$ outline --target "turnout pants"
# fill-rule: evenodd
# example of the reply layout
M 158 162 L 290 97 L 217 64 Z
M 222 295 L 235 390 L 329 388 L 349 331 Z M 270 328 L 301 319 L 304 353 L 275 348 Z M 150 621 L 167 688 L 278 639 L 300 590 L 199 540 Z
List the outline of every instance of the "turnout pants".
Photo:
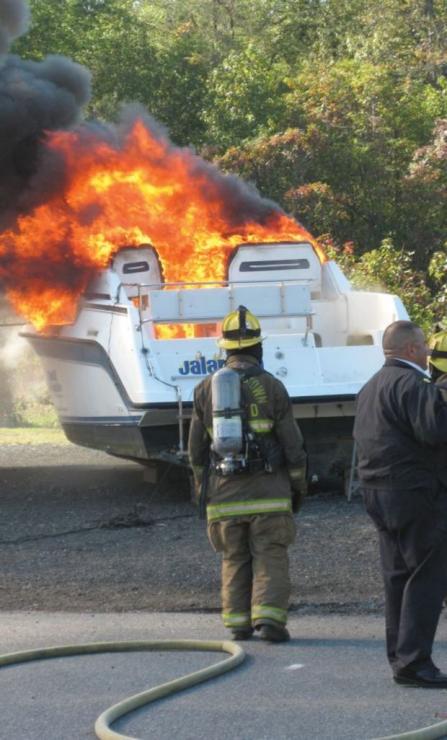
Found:
M 215 551 L 222 554 L 222 583 L 221 594 L 223 623 L 230 629 L 247 628 L 267 623 L 275 623 L 286 624 L 288 604 L 290 593 L 289 565 L 287 548 L 294 541 L 296 532 L 294 520 L 291 514 L 261 514 L 214 521 L 208 524 L 208 536 Z
M 404 490 L 363 488 L 365 506 L 379 533 L 380 552 L 385 592 L 387 656 L 394 673 L 405 667 L 410 667 L 416 670 L 433 665 L 431 657 L 434 638 L 444 598 L 447 592 L 447 490 L 437 491 L 422 489 Z

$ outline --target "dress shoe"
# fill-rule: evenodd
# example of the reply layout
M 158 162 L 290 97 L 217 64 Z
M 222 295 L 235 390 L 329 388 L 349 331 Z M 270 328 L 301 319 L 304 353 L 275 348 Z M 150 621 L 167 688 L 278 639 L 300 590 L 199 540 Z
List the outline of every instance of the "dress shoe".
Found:
M 430 667 L 417 670 L 411 670 L 410 668 L 402 669 L 394 675 L 394 681 L 399 684 L 408 686 L 438 689 L 447 689 L 447 674 L 442 673 L 440 670 L 434 667 Z
M 288 631 L 285 626 L 279 624 L 275 625 L 270 623 L 266 624 L 261 624 L 259 631 L 259 635 L 260 639 L 265 640 L 271 642 L 285 642 L 290 640 L 290 635 Z
M 236 629 L 232 630 L 232 636 L 234 640 L 239 641 L 243 641 L 247 640 L 251 638 L 253 633 L 253 629 L 251 628 L 239 628 L 241 629 Z

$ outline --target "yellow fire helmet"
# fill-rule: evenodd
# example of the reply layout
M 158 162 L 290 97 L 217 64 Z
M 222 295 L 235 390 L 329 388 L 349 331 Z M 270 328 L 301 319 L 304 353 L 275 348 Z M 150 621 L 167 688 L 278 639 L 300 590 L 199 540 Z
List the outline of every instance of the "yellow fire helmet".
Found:
M 259 343 L 262 341 L 260 324 L 257 318 L 244 306 L 240 305 L 238 309 L 228 314 L 224 319 L 222 323 L 222 338 L 218 340 L 218 346 L 226 350 L 247 348 Z
M 430 338 L 429 345 L 432 351 L 429 360 L 430 364 L 431 364 L 443 373 L 447 373 L 447 330 L 443 330 L 435 334 Z

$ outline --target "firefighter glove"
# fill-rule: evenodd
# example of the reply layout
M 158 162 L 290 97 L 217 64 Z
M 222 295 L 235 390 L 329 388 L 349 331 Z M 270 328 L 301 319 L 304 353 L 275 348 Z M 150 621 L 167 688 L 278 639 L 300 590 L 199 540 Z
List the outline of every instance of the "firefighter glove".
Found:
M 200 502 L 201 493 L 202 489 L 203 477 L 203 467 L 199 466 L 193 466 L 193 476 L 191 488 L 191 499 L 194 504 L 198 506 Z
M 295 514 L 300 510 L 303 500 L 307 493 L 307 487 L 306 472 L 305 468 L 289 468 L 289 475 L 292 494 L 292 510 Z

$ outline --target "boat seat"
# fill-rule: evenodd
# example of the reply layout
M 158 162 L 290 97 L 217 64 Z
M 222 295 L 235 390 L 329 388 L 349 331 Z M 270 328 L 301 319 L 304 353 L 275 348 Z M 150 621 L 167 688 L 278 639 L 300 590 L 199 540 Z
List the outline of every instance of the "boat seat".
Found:
M 292 284 L 254 285 L 231 285 L 210 290 L 202 289 L 150 290 L 150 320 L 157 322 L 165 322 L 218 321 L 240 305 L 245 305 L 249 310 L 260 318 L 269 317 L 306 317 L 312 315 L 312 309 L 309 286 Z

